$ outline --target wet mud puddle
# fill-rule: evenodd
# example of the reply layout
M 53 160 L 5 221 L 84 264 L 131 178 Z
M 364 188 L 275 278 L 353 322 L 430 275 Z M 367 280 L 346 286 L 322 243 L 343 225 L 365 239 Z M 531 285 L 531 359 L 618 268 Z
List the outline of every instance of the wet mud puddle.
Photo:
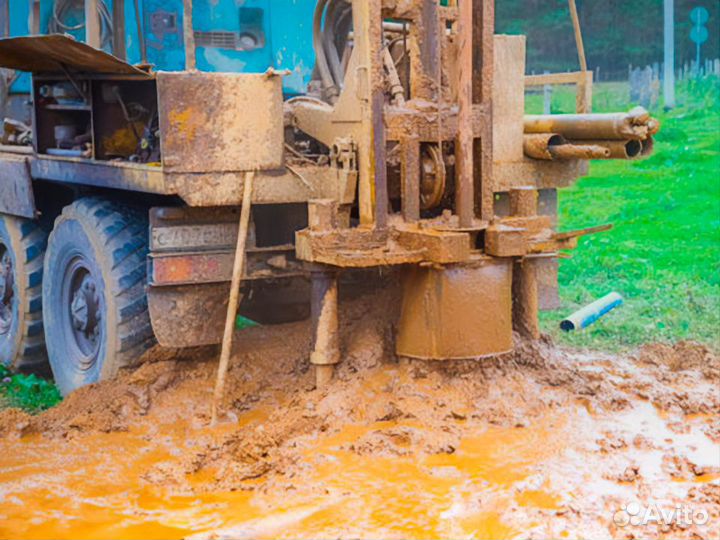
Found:
M 520 428 L 472 424 L 460 415 L 451 421 L 463 430 L 459 444 L 431 454 L 413 449 L 416 434 L 428 429 L 414 419 L 347 425 L 336 431 L 300 438 L 301 458 L 289 467 L 279 483 L 263 485 L 263 479 L 245 480 L 236 491 L 206 492 L 202 487 L 206 478 L 218 473 L 210 469 L 188 475 L 184 487 L 153 483 L 149 471 L 170 466 L 186 452 L 198 429 L 211 438 L 212 431 L 177 422 L 116 433 L 79 435 L 64 441 L 59 451 L 58 441 L 36 435 L 0 441 L 0 538 L 183 538 L 188 537 L 285 538 L 385 537 L 390 538 L 509 538 L 532 535 L 565 538 L 591 535 L 594 530 L 606 536 L 614 508 L 608 501 L 634 501 L 639 495 L 632 478 L 625 477 L 628 465 L 651 486 L 654 497 L 668 502 L 684 496 L 692 482 L 718 482 L 718 475 L 697 475 L 696 479 L 668 482 L 663 463 L 672 447 L 686 449 L 693 464 L 720 469 L 720 449 L 700 429 L 706 420 L 702 415 L 687 419 L 688 428 L 681 434 L 668 430 L 668 420 L 647 402 L 617 414 L 592 414 L 581 403 L 552 411 Z M 238 420 L 249 430 L 260 429 L 263 418 L 251 412 Z M 616 442 L 622 433 L 643 443 L 624 446 Z M 393 452 L 386 451 L 384 441 L 393 441 Z

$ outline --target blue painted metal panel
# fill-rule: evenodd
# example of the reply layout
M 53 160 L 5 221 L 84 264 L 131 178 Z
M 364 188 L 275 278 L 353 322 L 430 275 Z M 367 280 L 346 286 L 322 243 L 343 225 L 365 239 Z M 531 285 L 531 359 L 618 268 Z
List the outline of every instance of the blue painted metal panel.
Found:
M 287 92 L 300 94 L 306 92 L 315 63 L 315 57 L 312 42 L 312 24 L 315 7 L 317 0 L 285 0 L 281 1 L 273 0 L 272 5 L 271 17 L 272 51 L 275 67 L 279 69 L 287 69 L 292 72 L 290 76 L 285 77 L 284 84 Z
M 241 35 L 241 16 L 250 21 L 250 25 L 254 26 L 253 35 L 259 38 L 258 44 L 262 46 L 253 50 L 244 51 L 227 48 L 197 46 L 197 66 L 199 70 L 218 72 L 262 72 L 272 66 L 271 44 L 272 40 L 269 24 L 271 17 L 270 0 L 247 0 L 240 6 L 233 0 L 198 0 L 194 3 L 193 22 L 195 30 L 201 32 L 228 32 L 234 35 Z
M 69 3 L 67 10 L 64 14 L 66 16 L 62 19 L 62 23 L 69 27 L 69 29 L 61 29 L 66 33 L 73 36 L 76 40 L 85 40 L 85 35 L 84 28 L 76 29 L 72 28 L 78 25 L 82 25 L 84 21 L 84 9 L 82 4 L 78 3 Z M 40 22 L 39 29 L 41 34 L 45 34 L 49 32 L 49 27 L 53 14 L 54 6 L 57 0 L 40 0 Z M 29 4 L 31 0 L 27 0 Z
M 232 46 L 200 41 L 196 53 L 198 70 L 214 72 L 264 72 L 270 67 L 290 70 L 291 74 L 285 78 L 285 90 L 288 95 L 305 93 L 315 62 L 312 44 L 312 17 L 317 0 L 194 0 L 194 30 L 208 36 L 224 32 L 226 36 L 239 36 L 245 33 L 262 36 L 257 47 L 250 50 L 240 50 Z M 147 61 L 158 70 L 179 71 L 185 68 L 182 0 L 139 0 L 142 27 L 146 42 Z M 125 0 L 125 20 L 127 60 L 134 64 L 141 62 L 140 41 L 138 37 L 134 2 Z M 28 35 L 29 0 L 9 0 L 11 7 L 11 36 Z M 47 34 L 55 0 L 40 0 L 40 31 Z M 29 78 L 24 75 L 13 85 L 13 92 L 29 92 Z M 70 13 L 66 24 L 74 24 L 82 20 L 82 13 Z M 84 39 L 84 30 L 69 32 L 80 40 Z M 112 11 L 112 0 L 106 0 L 107 7 Z
M 182 28 L 183 28 L 183 13 L 182 0 L 142 0 L 141 4 L 143 13 L 143 28 L 146 39 L 147 61 L 159 70 L 174 71 L 184 70 L 185 64 L 185 59 Z M 126 29 L 131 29 L 137 39 L 135 28 L 134 14 L 132 19 L 126 19 Z M 137 46 L 137 61 L 141 60 Z
M 316 0 L 195 0 L 193 13 L 195 30 L 201 32 L 228 32 L 236 34 L 250 33 L 262 37 L 259 48 L 252 50 L 234 50 L 230 48 L 206 47 L 197 47 L 197 66 L 199 70 L 223 72 L 263 72 L 271 67 L 290 70 L 292 74 L 285 79 L 285 91 L 292 94 L 305 93 L 315 61 L 312 46 L 312 18 Z
M 9 33 L 11 37 L 18 36 L 23 36 L 29 34 L 29 2 L 26 0 L 9 0 L 9 10 L 10 14 L 9 23 Z M 10 89 L 10 93 L 30 93 L 30 76 L 26 73 L 22 73 L 15 81 Z

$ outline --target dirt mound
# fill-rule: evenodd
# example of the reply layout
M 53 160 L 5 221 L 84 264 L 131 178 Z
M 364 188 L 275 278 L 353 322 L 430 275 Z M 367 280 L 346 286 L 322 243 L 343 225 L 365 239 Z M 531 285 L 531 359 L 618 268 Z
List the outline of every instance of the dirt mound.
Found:
M 33 418 L 28 414 L 18 409 L 5 409 L 0 411 L 0 437 L 14 438 L 18 438 L 28 433 Z
M 708 346 L 692 341 L 681 341 L 673 345 L 669 344 L 647 344 L 641 348 L 637 356 L 639 362 L 652 365 L 663 365 L 674 371 L 682 371 L 697 370 L 702 371 L 705 376 L 712 379 L 720 379 L 720 358 Z
M 217 493 L 253 493 L 254 506 L 265 509 L 327 497 L 328 492 L 341 500 L 362 487 L 335 483 L 336 472 L 350 471 L 355 479 L 384 464 L 372 486 L 415 468 L 417 463 L 432 463 L 409 482 L 425 494 L 459 479 L 452 495 L 480 474 L 486 484 L 495 478 L 483 462 L 510 459 L 511 466 L 498 468 L 504 476 L 497 489 L 515 501 L 506 508 L 513 522 L 549 524 L 534 536 L 560 535 L 563 530 L 625 537 L 628 532 L 591 517 L 616 508 L 631 496 L 646 502 L 661 491 L 666 501 L 685 502 L 692 495 L 684 482 L 720 477 L 719 471 L 693 449 L 720 439 L 720 397 L 717 393 L 718 357 L 705 347 L 690 342 L 645 346 L 632 358 L 560 350 L 548 338 L 532 344 L 517 340 L 515 353 L 480 362 L 420 362 L 395 358 L 392 339 L 398 304 L 397 289 L 391 285 L 364 298 L 346 300 L 341 319 L 343 361 L 331 386 L 321 391 L 314 388 L 314 376 L 309 366 L 310 322 L 249 329 L 238 333 L 223 406 L 224 416 L 220 427 L 209 429 L 210 401 L 217 362 L 216 353 L 206 350 L 180 356 L 150 356 L 147 363 L 115 380 L 78 390 L 57 407 L 34 418 L 15 411 L 0 412 L 0 435 L 18 438 L 38 434 L 59 453 L 83 452 L 108 438 L 115 444 L 141 445 L 153 459 L 133 467 L 139 484 L 181 495 L 212 498 Z M 558 491 L 582 494 L 560 503 L 553 498 L 536 501 L 551 480 Z M 343 530 L 327 526 L 307 535 L 356 536 L 362 530 L 348 525 Z M 710 505 L 717 490 L 706 486 L 691 486 L 694 499 Z M 526 463 L 512 452 L 538 454 L 533 475 L 520 475 Z M 438 536 L 463 536 L 465 529 L 447 530 L 426 524 Z M 707 529 L 680 529 L 679 536 L 706 536 Z M 377 535 L 404 536 L 389 526 L 372 529 Z M 604 480 L 603 488 L 581 480 L 588 474 Z M 263 520 L 248 524 L 249 530 L 268 530 Z M 574 455 L 555 459 L 570 445 Z M 685 489 L 684 493 L 668 491 L 666 484 Z M 434 479 L 426 486 L 419 480 L 425 474 Z M 484 507 L 475 498 L 466 508 Z M 499 443 L 499 455 L 487 453 Z M 532 536 L 533 527 L 519 529 Z M 659 463 L 649 471 L 645 463 Z M 304 505 L 297 515 L 306 516 Z

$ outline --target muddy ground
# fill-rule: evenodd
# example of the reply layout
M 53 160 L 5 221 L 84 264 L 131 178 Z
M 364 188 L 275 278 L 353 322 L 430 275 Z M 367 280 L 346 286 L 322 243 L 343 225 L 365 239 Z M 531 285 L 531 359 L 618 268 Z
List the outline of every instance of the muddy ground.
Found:
M 208 428 L 210 403 L 217 356 L 211 349 L 177 357 L 156 350 L 141 367 L 115 381 L 81 389 L 51 411 L 35 417 L 11 410 L 0 412 L 0 538 L 426 538 L 447 537 L 460 538 L 720 538 L 720 358 L 699 344 L 649 345 L 629 356 L 561 350 L 545 340 L 536 344 L 518 343 L 517 351 L 507 357 L 479 362 L 424 363 L 397 360 L 390 352 L 397 297 L 388 289 L 368 298 L 347 302 L 343 311 L 343 361 L 331 387 L 317 391 L 309 366 L 309 322 L 238 332 L 221 426 Z

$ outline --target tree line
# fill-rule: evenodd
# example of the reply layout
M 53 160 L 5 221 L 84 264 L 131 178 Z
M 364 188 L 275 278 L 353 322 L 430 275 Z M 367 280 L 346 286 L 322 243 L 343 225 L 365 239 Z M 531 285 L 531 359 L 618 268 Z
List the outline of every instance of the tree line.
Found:
M 627 74 L 628 65 L 643 66 L 663 61 L 663 0 L 576 0 L 583 32 L 589 69 L 600 68 L 601 78 L 617 78 Z M 578 60 L 567 0 L 496 0 L 496 27 L 498 33 L 523 34 L 528 37 L 528 72 L 541 73 L 546 70 L 552 72 L 578 69 Z M 691 28 L 690 13 L 693 8 L 701 5 L 708 9 L 711 18 L 706 25 L 710 38 L 703 46 L 703 58 L 714 58 L 720 57 L 720 0 L 675 0 L 675 40 L 677 65 L 694 60 L 696 55 L 695 45 L 690 39 Z

